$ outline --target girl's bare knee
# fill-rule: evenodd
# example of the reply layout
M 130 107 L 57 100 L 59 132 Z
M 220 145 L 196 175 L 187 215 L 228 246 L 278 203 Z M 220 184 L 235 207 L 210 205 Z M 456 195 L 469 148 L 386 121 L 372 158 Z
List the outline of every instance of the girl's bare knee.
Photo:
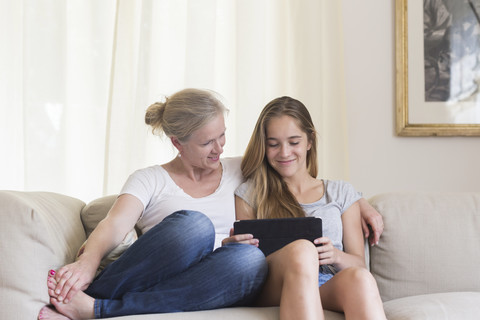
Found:
M 318 261 L 318 253 L 315 246 L 311 241 L 301 239 L 292 242 L 283 248 L 287 253 L 289 257 L 293 260 L 297 260 L 304 263 L 307 261 Z
M 291 273 L 292 272 L 313 275 L 318 278 L 318 253 L 314 244 L 307 240 L 297 240 L 284 247 L 282 253 L 287 264 L 287 267 Z
M 360 267 L 351 267 L 341 271 L 344 273 L 344 280 L 350 285 L 348 286 L 356 288 L 360 292 L 369 293 L 377 293 L 378 291 L 377 285 L 375 280 L 373 276 L 367 269 Z

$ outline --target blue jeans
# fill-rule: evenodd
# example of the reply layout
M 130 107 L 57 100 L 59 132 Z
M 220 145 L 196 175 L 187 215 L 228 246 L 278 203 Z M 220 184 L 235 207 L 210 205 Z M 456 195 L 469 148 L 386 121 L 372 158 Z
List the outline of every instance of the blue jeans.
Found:
M 263 253 L 255 246 L 237 243 L 228 244 L 213 251 L 215 232 L 212 222 L 204 214 L 194 211 L 179 211 L 172 214 L 143 235 L 117 260 L 104 269 L 91 284 L 85 292 L 95 299 L 95 318 L 102 318 L 137 314 L 193 311 L 251 304 L 263 285 L 268 269 Z

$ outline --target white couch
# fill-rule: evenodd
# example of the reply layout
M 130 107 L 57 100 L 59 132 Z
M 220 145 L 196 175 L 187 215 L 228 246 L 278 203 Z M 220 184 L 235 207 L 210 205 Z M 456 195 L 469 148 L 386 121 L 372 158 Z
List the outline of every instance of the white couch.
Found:
M 393 320 L 415 319 L 454 320 L 480 319 L 480 276 L 478 271 L 480 263 L 480 193 L 421 194 L 417 193 L 394 193 L 375 196 L 369 201 L 384 215 L 385 229 L 378 246 L 369 249 L 369 266 L 377 281 L 388 319 Z M 80 200 L 59 194 L 43 192 L 0 191 L 0 319 L 35 319 L 41 307 L 49 302 L 45 283 L 48 270 L 59 267 L 74 260 L 77 251 L 99 219 L 105 215 L 114 200 L 114 196 L 100 198 L 87 205 Z M 230 308 L 208 311 L 168 314 L 143 315 L 123 317 L 116 319 L 209 319 L 266 319 L 278 319 L 278 307 L 268 308 Z M 326 311 L 326 320 L 344 319 L 343 314 Z

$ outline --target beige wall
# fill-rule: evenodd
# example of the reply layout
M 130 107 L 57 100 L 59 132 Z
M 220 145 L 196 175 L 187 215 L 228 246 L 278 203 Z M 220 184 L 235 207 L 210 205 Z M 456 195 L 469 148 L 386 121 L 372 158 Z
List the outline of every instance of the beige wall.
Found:
M 394 125 L 395 88 L 394 15 L 394 0 L 343 0 L 346 96 L 347 119 L 349 128 L 348 137 L 349 179 L 358 190 L 363 191 L 366 198 L 378 193 L 397 191 L 480 191 L 480 137 L 396 137 Z

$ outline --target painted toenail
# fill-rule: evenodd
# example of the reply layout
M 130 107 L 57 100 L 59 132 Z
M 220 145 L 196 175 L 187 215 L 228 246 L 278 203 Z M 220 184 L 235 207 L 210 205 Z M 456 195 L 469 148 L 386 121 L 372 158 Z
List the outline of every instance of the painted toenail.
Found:
M 52 276 L 54 276 L 56 273 L 53 269 L 49 271 L 49 274 Z

